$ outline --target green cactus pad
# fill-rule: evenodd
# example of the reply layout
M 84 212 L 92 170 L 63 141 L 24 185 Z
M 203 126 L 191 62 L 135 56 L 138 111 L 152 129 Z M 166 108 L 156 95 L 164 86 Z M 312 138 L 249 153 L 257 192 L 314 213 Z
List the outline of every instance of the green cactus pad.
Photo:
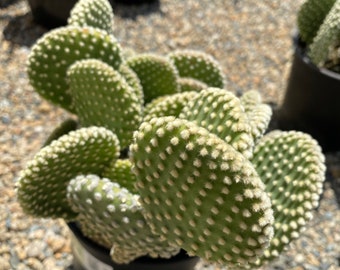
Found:
M 69 26 L 55 29 L 49 32 L 39 39 L 33 47 L 29 56 L 27 71 L 30 82 L 34 89 L 43 97 L 49 101 L 62 107 L 74 113 L 72 105 L 72 98 L 69 92 L 69 86 L 66 79 L 66 71 L 75 61 L 79 60 L 92 58 L 102 60 L 117 70 L 122 62 L 121 58 L 120 47 L 113 37 L 104 31 L 99 29 L 88 27 L 81 27 Z
M 157 235 L 152 234 L 142 214 L 143 210 L 139 202 L 139 196 L 131 194 L 128 190 L 113 182 L 106 178 L 100 178 L 95 175 L 79 176 L 71 180 L 67 189 L 67 195 L 74 211 L 79 213 L 78 217 L 81 221 L 82 226 L 81 229 L 89 238 L 92 238 L 105 246 L 113 246 L 111 253 L 112 259 L 118 263 L 128 263 L 138 257 L 146 255 L 153 257 L 164 257 L 168 258 L 175 254 L 180 250 L 176 247 L 171 247 Z
M 134 92 L 141 104 L 144 104 L 144 95 L 141 83 L 136 73 L 124 63 L 122 63 L 122 64 L 119 68 L 119 73 L 124 77 L 127 82 L 131 87 L 134 91 Z
M 238 151 L 242 153 L 247 157 L 250 157 L 253 151 L 254 141 L 251 135 L 251 127 L 246 113 L 245 113 L 240 101 L 234 94 L 227 90 L 215 88 L 209 88 L 199 92 L 195 98 L 188 103 L 187 103 L 179 117 L 194 122 L 198 125 L 207 129 L 234 147 Z
M 202 90 L 208 88 L 207 84 L 204 83 L 198 80 L 190 78 L 184 78 L 182 77 L 178 79 L 178 82 L 180 86 L 180 92 L 193 91 L 197 91 L 197 92 Z
M 148 103 L 155 98 L 165 95 L 173 94 L 179 92 L 178 73 L 174 65 L 166 58 L 161 56 L 150 54 L 143 54 L 139 55 L 133 56 L 126 61 L 126 63 L 137 75 L 140 80 L 143 89 L 144 95 L 144 102 Z
M 135 94 L 133 89 L 129 85 L 121 74 L 105 63 L 99 60 L 88 59 L 86 60 L 78 61 L 70 67 L 67 73 L 70 88 L 70 92 L 73 98 L 73 104 L 82 126 L 103 126 L 113 131 L 118 137 L 121 146 L 124 148 L 130 145 L 133 133 L 138 127 L 141 121 L 142 113 L 142 106 L 140 101 Z
M 21 173 L 18 183 L 17 188 L 18 199 L 22 207 L 27 214 L 40 217 L 63 218 L 67 220 L 73 219 L 76 215 L 67 202 L 66 193 L 66 188 L 69 181 L 74 177 L 82 173 L 91 173 L 100 174 L 119 154 L 119 149 L 118 140 L 115 134 L 108 130 L 102 127 L 91 127 L 76 130 L 66 134 L 40 150 Z
M 255 90 L 251 90 L 243 94 L 240 99 L 241 103 L 243 106 L 248 117 L 249 122 L 251 126 L 252 131 L 251 131 L 253 138 L 255 142 L 260 138 L 261 138 L 267 129 L 269 125 L 272 115 L 272 111 L 271 107 L 266 104 L 262 103 L 262 100 L 259 92 Z
M 135 188 L 136 176 L 133 174 L 131 161 L 128 159 L 119 159 L 116 161 L 103 172 L 102 176 L 106 178 L 111 179 L 111 181 L 118 183 L 120 186 L 125 188 L 134 194 L 138 194 Z
M 308 44 L 308 45 L 312 43 L 314 38 L 317 34 L 317 33 L 325 18 L 331 9 L 334 4 L 336 0 L 306 0 L 301 6 L 298 12 L 297 19 L 297 23 L 299 31 L 299 34 L 302 40 Z
M 191 255 L 197 255 L 206 260 L 228 265 L 244 265 L 260 256 L 268 245 L 273 233 L 272 223 L 273 219 L 270 200 L 265 191 L 265 187 L 251 163 L 241 154 L 215 135 L 191 122 L 173 117 L 154 118 L 148 122 L 143 123 L 135 136 L 135 142 L 131 147 L 131 157 L 135 165 L 134 170 L 137 176 L 136 186 L 139 192 L 141 202 L 145 210 L 145 218 L 155 232 L 161 235 L 172 244 L 177 244 Z
M 168 57 L 172 60 L 178 71 L 180 77 L 187 77 L 191 78 L 196 79 L 206 84 L 211 87 L 224 88 L 225 86 L 225 80 L 224 75 L 222 69 L 217 61 L 211 56 L 205 53 L 200 51 L 184 50 L 180 50 L 170 53 Z
M 71 118 L 64 121 L 57 127 L 53 130 L 53 131 L 48 137 L 45 142 L 43 146 L 47 146 L 48 145 L 53 141 L 70 132 L 71 131 L 76 130 L 78 127 L 78 122 L 75 120 Z
M 68 20 L 68 25 L 77 26 L 81 27 L 88 26 L 104 30 L 112 34 L 113 30 L 113 20 L 114 14 L 110 2 L 107 0 L 95 0 L 97 1 L 89 0 L 79 0 L 75 5 L 71 11 Z
M 197 95 L 197 92 L 190 91 L 192 92 L 184 92 L 171 95 L 162 96 L 154 100 L 146 105 L 144 111 L 144 121 L 149 121 L 152 117 L 173 116 L 178 117 L 182 110 L 185 105 Z
M 339 45 L 340 38 L 340 27 L 339 29 L 340 21 L 340 1 L 336 1 L 329 12 L 324 20 L 323 24 L 320 26 L 319 30 L 310 47 L 309 55 L 313 63 L 317 65 L 322 66 L 328 59 L 329 54 L 332 49 Z
M 325 177 L 325 172 L 324 157 L 316 141 L 306 134 L 294 131 L 286 132 L 278 131 L 274 131 L 264 136 L 256 146 L 252 162 L 255 166 L 258 173 L 266 186 L 266 192 L 270 195 L 274 211 L 274 236 L 268 249 L 259 263 L 271 260 L 278 256 L 285 247 L 305 228 L 306 222 L 310 220 L 312 216 L 312 212 L 318 204 Z

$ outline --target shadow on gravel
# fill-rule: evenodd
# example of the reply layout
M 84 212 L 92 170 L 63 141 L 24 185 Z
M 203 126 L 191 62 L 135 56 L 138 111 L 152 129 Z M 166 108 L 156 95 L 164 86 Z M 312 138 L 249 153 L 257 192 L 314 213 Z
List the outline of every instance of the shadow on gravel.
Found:
M 112 3 L 114 14 L 116 16 L 123 18 L 137 20 L 135 19 L 139 16 L 147 16 L 153 13 L 161 13 L 160 5 L 160 1 L 158 0 L 151 3 L 149 3 L 137 5 L 125 5 L 117 3 Z
M 43 35 L 47 30 L 41 26 L 34 22 L 31 13 L 26 14 L 10 18 L 8 23 L 6 27 L 4 28 L 3 32 L 3 36 L 5 40 L 9 41 L 14 44 L 25 46 L 29 47 L 33 45 L 37 39 Z M 0 17 L 0 20 L 5 19 Z

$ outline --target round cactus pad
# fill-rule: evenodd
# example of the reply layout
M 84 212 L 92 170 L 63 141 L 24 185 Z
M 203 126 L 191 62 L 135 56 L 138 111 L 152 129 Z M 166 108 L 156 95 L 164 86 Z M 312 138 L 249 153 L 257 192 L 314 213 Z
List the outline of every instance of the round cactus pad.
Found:
M 273 219 L 270 200 L 265 191 L 264 185 L 250 162 L 240 153 L 215 135 L 189 121 L 172 117 L 154 118 L 148 122 L 144 122 L 135 136 L 135 142 L 131 147 L 131 156 L 135 166 L 134 171 L 137 176 L 136 186 L 141 197 L 141 202 L 145 210 L 145 216 L 153 231 L 168 240 L 170 244 L 178 245 L 192 255 L 197 255 L 206 260 L 229 265 L 246 265 L 251 261 L 255 261 L 268 245 L 273 233 L 272 223 Z
M 82 126 L 102 126 L 113 131 L 117 136 L 120 142 L 121 147 L 124 148 L 130 145 L 133 133 L 138 127 L 141 121 L 142 113 L 142 104 L 135 94 L 135 92 L 120 73 L 102 61 L 93 59 L 78 61 L 69 68 L 67 74 L 70 88 L 70 92 L 73 98 L 73 104 Z
M 69 181 L 76 176 L 83 173 L 89 173 L 100 174 L 114 159 L 118 158 L 119 152 L 118 140 L 115 134 L 105 128 L 99 127 L 90 127 L 76 130 L 69 133 L 52 142 L 51 144 L 41 149 L 27 165 L 20 176 L 17 188 L 18 199 L 25 212 L 34 216 L 44 217 L 61 218 L 68 220 L 75 218 L 76 214 L 70 207 L 66 195 L 66 190 Z
M 252 162 L 261 178 L 266 186 L 266 191 L 269 195 L 272 202 L 274 213 L 274 236 L 260 263 L 271 260 L 278 256 L 285 247 L 294 239 L 298 236 L 312 216 L 312 212 L 318 204 L 325 177 L 324 157 L 317 142 L 308 135 L 300 132 L 292 131 L 287 132 L 279 131 L 274 131 L 264 136 L 258 143 L 255 148 Z
M 67 69 L 75 62 L 79 60 L 92 58 L 102 60 L 117 70 L 122 62 L 120 47 L 113 36 L 102 30 L 90 27 L 83 27 L 69 26 L 55 29 L 49 32 L 39 39 L 32 49 L 29 57 L 27 70 L 29 78 L 31 84 L 38 93 L 47 100 L 64 108 L 72 112 L 74 111 L 72 104 L 72 97 L 68 91 L 69 87 L 66 78 Z

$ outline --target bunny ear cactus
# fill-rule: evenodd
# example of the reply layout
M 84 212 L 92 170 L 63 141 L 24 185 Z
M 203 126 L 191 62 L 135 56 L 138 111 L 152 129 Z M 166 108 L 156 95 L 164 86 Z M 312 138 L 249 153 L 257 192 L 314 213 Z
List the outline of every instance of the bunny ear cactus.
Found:
M 203 52 L 198 51 L 186 50 L 180 51 L 180 50 L 172 53 L 168 56 L 177 68 L 180 77 L 188 78 L 192 78 L 202 82 L 211 87 L 221 88 L 225 88 L 225 79 L 223 74 L 222 69 L 217 61 L 211 56 Z
M 196 97 L 197 93 L 193 91 L 187 92 L 178 93 L 176 94 L 163 96 L 153 100 L 145 106 L 144 113 L 144 121 L 149 121 L 152 117 L 170 116 L 174 116 L 178 117 L 181 112 L 186 104 L 195 97 Z
M 320 27 L 317 34 L 313 40 L 312 44 L 310 46 L 310 50 L 309 54 L 313 63 L 320 65 L 325 63 L 330 53 L 331 49 L 335 49 L 335 47 L 339 45 L 339 41 L 340 29 L 339 27 L 340 23 L 340 1 L 335 1 L 335 2 L 331 9 L 324 20 L 323 24 Z
M 240 98 L 240 100 L 248 117 L 249 123 L 251 127 L 251 133 L 253 138 L 255 142 L 260 138 L 261 138 L 267 129 L 269 125 L 271 119 L 272 113 L 272 109 L 268 105 L 263 103 L 259 92 L 255 90 L 251 90 L 243 94 Z
M 117 135 L 122 147 L 127 147 L 131 142 L 133 133 L 138 127 L 141 121 L 142 113 L 142 106 L 140 101 L 135 94 L 133 90 L 120 73 L 107 64 L 101 61 L 93 59 L 78 61 L 68 69 L 67 74 L 68 81 L 70 88 L 70 93 L 73 99 L 73 105 L 80 120 L 80 123 L 84 126 L 102 126 L 113 131 Z
M 254 154 L 252 161 L 259 175 L 265 184 L 267 193 L 269 194 L 272 202 L 274 213 L 274 236 L 270 243 L 270 247 L 265 251 L 264 256 L 256 263 L 261 264 L 277 257 L 286 246 L 294 239 L 298 236 L 312 216 L 312 211 L 318 205 L 321 192 L 323 188 L 323 182 L 325 178 L 325 172 L 324 157 L 318 144 L 308 135 L 300 132 L 292 131 L 288 132 L 274 131 L 264 136 L 255 147 Z
M 177 245 L 185 249 L 188 253 L 197 255 L 209 261 L 236 266 L 246 265 L 260 256 L 268 245 L 273 233 L 272 223 L 273 219 L 270 200 L 260 179 L 251 163 L 240 153 L 224 141 L 213 134 L 189 121 L 172 117 L 160 117 L 143 123 L 135 135 L 135 141 L 131 148 L 131 155 L 137 180 L 136 186 L 140 195 L 140 199 L 145 210 L 144 214 L 153 231 L 168 240 L 170 245 Z
M 297 22 L 301 39 L 307 43 L 307 44 L 311 44 L 325 18 L 329 12 L 336 1 L 337 0 L 306 0 L 301 6 L 299 10 L 297 18 Z
M 66 134 L 40 150 L 22 172 L 18 182 L 17 188 L 18 198 L 21 205 L 26 213 L 36 216 L 41 217 L 63 218 L 70 221 L 77 215 L 70 207 L 67 201 L 66 194 L 66 188 L 69 181 L 80 173 L 89 173 L 100 174 L 113 160 L 118 158 L 119 154 L 119 143 L 115 134 L 108 130 L 102 127 L 90 127 L 76 130 Z
M 160 239 L 158 235 L 153 234 L 146 223 L 142 213 L 143 209 L 139 202 L 139 196 L 131 193 L 126 189 L 106 178 L 100 178 L 95 175 L 83 175 L 75 178 L 68 184 L 68 198 L 72 207 L 75 212 L 79 213 L 78 217 L 87 236 L 106 246 L 113 246 L 111 252 L 112 259 L 116 262 L 123 264 L 128 263 L 138 257 L 146 255 L 153 257 L 163 257 L 168 258 L 178 253 L 179 249 L 176 247 L 169 247 L 166 241 Z
M 95 0 L 97 1 L 89 0 L 79 0 L 75 5 L 71 11 L 68 20 L 68 25 L 83 27 L 88 26 L 104 30 L 111 34 L 113 29 L 113 20 L 114 14 L 110 2 L 106 0 Z
M 135 72 L 140 80 L 143 89 L 144 95 L 144 100 L 145 104 L 156 98 L 160 96 L 172 94 L 179 92 L 178 76 L 178 72 L 175 66 L 166 58 L 161 56 L 150 54 L 143 54 L 139 55 L 133 56 L 126 60 L 126 64 Z
M 240 101 L 234 94 L 227 90 L 215 88 L 209 88 L 198 93 L 196 97 L 186 104 L 179 117 L 195 123 L 199 126 L 202 126 L 219 137 L 232 146 L 238 151 L 248 157 L 252 155 L 254 145 L 254 141 L 251 135 L 251 126 L 249 123 L 248 118 Z
M 49 101 L 62 107 L 67 110 L 74 112 L 74 108 L 72 102 L 72 97 L 69 91 L 69 87 L 66 76 L 67 69 L 75 62 L 79 60 L 91 58 L 101 60 L 116 69 L 118 69 L 122 62 L 120 48 L 114 37 L 102 30 L 91 27 L 84 27 L 68 26 L 53 30 L 44 35 L 33 47 L 29 57 L 27 71 L 30 82 L 34 89 L 43 97 Z

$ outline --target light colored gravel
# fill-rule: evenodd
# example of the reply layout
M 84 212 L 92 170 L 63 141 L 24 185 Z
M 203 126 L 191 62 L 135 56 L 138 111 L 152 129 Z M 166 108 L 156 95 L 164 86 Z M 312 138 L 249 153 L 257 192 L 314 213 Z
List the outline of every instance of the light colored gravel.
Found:
M 166 53 L 175 49 L 201 49 L 215 56 L 222 65 L 229 83 L 228 87 L 231 91 L 239 93 L 251 89 L 258 89 L 267 102 L 279 103 L 284 92 L 292 51 L 290 37 L 295 24 L 295 13 L 302 0 L 290 1 L 262 0 L 233 0 L 162 0 L 159 7 L 143 6 L 139 8 L 127 8 L 117 7 L 115 11 L 115 35 L 123 46 L 132 48 L 139 52 L 149 52 Z M 26 2 L 19 0 L 14 4 L 0 10 L 0 153 L 0 270 L 15 269 L 21 270 L 32 269 L 42 269 L 61 270 L 70 264 L 72 259 L 69 243 L 69 232 L 63 221 L 35 219 L 24 214 L 16 201 L 14 187 L 19 171 L 38 150 L 44 140 L 55 126 L 67 117 L 66 113 L 44 101 L 29 86 L 25 70 L 25 63 L 31 45 L 45 30 L 32 22 Z M 263 269 L 326 270 L 340 269 L 340 214 L 333 191 L 328 184 L 320 208 L 315 213 L 315 217 L 299 240 L 294 242 L 278 261 Z M 221 268 L 200 263 L 198 269 L 216 270 Z M 330 156 L 336 170 L 339 159 Z

